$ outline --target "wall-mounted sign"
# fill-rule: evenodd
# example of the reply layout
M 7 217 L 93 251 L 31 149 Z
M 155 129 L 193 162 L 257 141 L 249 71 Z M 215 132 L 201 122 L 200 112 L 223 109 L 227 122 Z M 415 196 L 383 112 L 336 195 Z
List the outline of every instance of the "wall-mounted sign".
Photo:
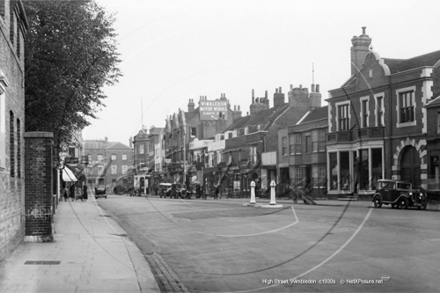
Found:
M 199 102 L 200 116 L 200 120 L 226 120 L 227 118 L 227 101 L 213 100 L 201 100 Z

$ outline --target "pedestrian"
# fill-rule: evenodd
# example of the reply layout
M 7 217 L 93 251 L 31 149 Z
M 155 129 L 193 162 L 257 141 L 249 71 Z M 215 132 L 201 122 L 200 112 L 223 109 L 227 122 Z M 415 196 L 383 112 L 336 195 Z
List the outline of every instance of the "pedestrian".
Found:
M 197 184 L 196 187 L 196 198 L 200 198 L 201 190 L 200 184 Z
M 220 190 L 219 189 L 219 185 L 216 185 L 215 190 L 215 199 L 218 199 Z
M 88 196 L 87 185 L 85 181 L 83 184 L 83 200 L 86 202 L 88 198 Z
M 63 194 L 64 200 L 66 203 L 68 200 L 69 194 L 69 190 L 67 186 L 67 185 L 66 183 L 63 190 Z
M 73 202 L 75 197 L 75 185 L 73 184 L 72 183 L 69 189 L 69 193 L 70 201 Z

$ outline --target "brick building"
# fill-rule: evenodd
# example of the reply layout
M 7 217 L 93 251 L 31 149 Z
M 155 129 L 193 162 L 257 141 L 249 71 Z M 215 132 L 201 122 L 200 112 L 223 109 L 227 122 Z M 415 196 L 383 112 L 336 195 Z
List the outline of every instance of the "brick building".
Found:
M 25 121 L 24 112 L 25 101 L 24 88 L 24 42 L 28 25 L 22 2 L 5 0 L 1 2 L 0 7 L 0 120 L 0 237 L 0 259 L 4 258 L 15 246 L 23 240 L 24 234 L 24 203 L 25 199 L 24 164 L 24 142 L 23 137 Z
M 84 145 L 83 149 L 84 155 L 88 157 L 88 163 L 86 175 L 87 177 L 89 187 L 93 188 L 98 184 L 103 184 L 107 186 L 109 190 L 113 190 L 114 184 L 120 176 L 126 173 L 129 168 L 133 166 L 133 149 L 119 142 L 111 142 L 106 139 L 102 140 L 84 140 Z
M 327 182 L 326 163 L 327 165 L 326 154 L 326 137 L 328 126 L 328 107 L 324 106 L 308 112 L 300 119 L 296 125 L 293 125 L 279 131 L 278 163 L 280 178 L 280 183 L 288 184 L 303 187 L 307 187 L 310 191 L 310 195 L 314 198 L 319 198 L 326 197 Z
M 225 130 L 236 118 L 241 116 L 241 110 L 235 106 L 233 111 L 225 94 L 221 94 L 220 99 L 208 100 L 206 96 L 200 96 L 199 105 L 196 109 L 193 99 L 189 100 L 187 112 L 180 110 L 167 118 L 163 136 L 165 151 L 165 168 L 167 176 L 164 180 L 171 182 L 190 184 L 190 171 L 195 168 L 192 164 L 194 157 L 194 153 L 191 153 L 189 145 L 195 138 L 200 140 L 209 139 L 213 139 L 216 134 Z
M 427 131 L 427 144 L 426 148 L 427 152 L 427 159 L 428 167 L 427 180 L 426 184 L 429 190 L 440 192 L 440 160 L 439 162 L 440 155 L 440 96 L 438 96 L 426 105 L 427 113 L 428 124 Z
M 267 190 L 271 181 L 279 182 L 277 170 L 278 130 L 289 126 L 296 123 L 304 114 L 313 109 L 320 106 L 321 102 L 321 94 L 312 87 L 312 91 L 310 94 L 307 88 L 293 88 L 292 85 L 288 95 L 288 102 L 285 101 L 285 96 L 282 92 L 282 88 L 277 88 L 274 94 L 273 101 L 274 107 L 270 107 L 266 91 L 265 96 L 259 98 L 254 96 L 254 91 L 252 91 L 252 102 L 250 106 L 250 115 L 245 116 L 235 120 L 233 124 L 224 132 L 226 141 L 223 158 L 225 165 L 222 172 L 228 174 L 227 179 L 223 181 L 225 188 L 234 193 L 247 196 L 250 192 L 249 185 L 252 180 L 257 181 L 257 190 Z
M 361 198 L 370 198 L 374 192 L 376 180 L 382 178 L 405 179 L 416 185 L 427 186 L 425 181 L 428 177 L 427 136 L 429 128 L 426 105 L 439 94 L 438 76 L 439 78 L 440 51 L 430 53 L 408 59 L 399 59 L 383 58 L 376 52 L 370 50 L 371 39 L 363 29 L 363 35 L 352 37 L 351 60 L 351 77 L 340 88 L 329 91 L 328 107 L 329 125 L 327 140 L 328 184 L 329 193 L 344 198 L 350 197 L 354 194 Z

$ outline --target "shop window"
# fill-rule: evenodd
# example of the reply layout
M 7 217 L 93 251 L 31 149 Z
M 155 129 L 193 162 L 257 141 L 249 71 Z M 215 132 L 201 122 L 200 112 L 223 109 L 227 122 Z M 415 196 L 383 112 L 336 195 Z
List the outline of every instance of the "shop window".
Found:
M 347 151 L 341 151 L 340 154 L 340 171 L 339 169 L 340 177 L 340 190 L 350 190 L 351 181 L 350 170 L 350 165 L 349 152 Z
M 380 148 L 374 148 L 372 149 L 371 150 L 372 172 L 372 177 L 371 188 L 374 189 L 378 180 L 383 178 L 382 169 L 382 149 Z
M 359 150 L 359 161 L 358 170 L 359 178 L 359 190 L 368 190 L 369 188 L 369 162 L 368 149 L 363 149 Z
M 330 189 L 333 190 L 337 190 L 338 178 L 338 174 L 337 157 L 337 153 L 335 152 L 333 153 L 329 153 L 330 173 L 330 180 L 331 178 L 330 185 Z

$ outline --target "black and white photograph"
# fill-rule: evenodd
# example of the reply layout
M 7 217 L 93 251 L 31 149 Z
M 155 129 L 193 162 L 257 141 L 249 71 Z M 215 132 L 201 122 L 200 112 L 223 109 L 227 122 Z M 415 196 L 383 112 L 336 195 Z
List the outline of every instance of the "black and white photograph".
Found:
M 439 264 L 440 254 L 440 39 L 436 36 L 440 23 L 438 1 L 353 0 L 0 0 L 0 293 L 171 293 L 392 292 L 440 292 Z

